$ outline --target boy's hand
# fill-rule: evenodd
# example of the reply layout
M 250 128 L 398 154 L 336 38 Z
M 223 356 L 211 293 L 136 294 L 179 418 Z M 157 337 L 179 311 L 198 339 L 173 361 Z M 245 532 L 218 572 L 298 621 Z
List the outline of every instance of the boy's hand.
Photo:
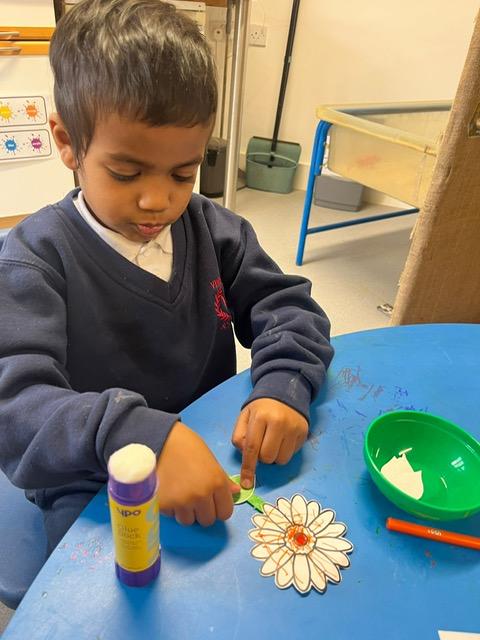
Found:
M 243 409 L 236 423 L 232 437 L 232 442 L 242 453 L 241 484 L 243 488 L 252 488 L 254 479 L 257 460 L 267 463 L 287 464 L 291 458 L 303 445 L 308 435 L 308 423 L 304 416 L 283 403 L 273 399 L 263 398 L 251 402 Z
M 172 429 L 165 443 L 157 464 L 157 474 L 159 482 L 159 508 L 163 514 L 175 517 L 180 524 L 191 525 L 196 521 L 203 526 L 211 526 L 217 519 L 226 520 L 232 515 L 233 509 L 232 494 L 239 493 L 240 487 L 231 481 L 201 437 L 181 422 L 177 422 Z

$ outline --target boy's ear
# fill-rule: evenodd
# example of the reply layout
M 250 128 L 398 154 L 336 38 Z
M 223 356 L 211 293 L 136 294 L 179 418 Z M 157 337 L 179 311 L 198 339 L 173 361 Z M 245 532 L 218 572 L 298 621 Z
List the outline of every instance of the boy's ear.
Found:
M 49 125 L 56 145 L 62 161 L 66 167 L 74 171 L 78 170 L 78 165 L 72 147 L 70 137 L 58 113 L 52 113 L 49 117 Z

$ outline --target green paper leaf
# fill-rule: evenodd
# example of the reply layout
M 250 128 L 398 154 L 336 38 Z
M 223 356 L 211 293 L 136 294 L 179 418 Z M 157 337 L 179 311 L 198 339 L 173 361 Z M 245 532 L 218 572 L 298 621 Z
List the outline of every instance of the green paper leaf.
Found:
M 229 478 L 241 487 L 240 493 L 233 495 L 233 500 L 234 504 L 241 504 L 249 501 L 249 499 L 254 495 L 255 485 L 250 489 L 244 489 L 240 484 L 240 475 L 234 475 Z
M 255 481 L 254 486 L 250 489 L 246 489 L 242 488 L 238 494 L 233 495 L 233 500 L 234 504 L 241 504 L 247 502 L 259 512 L 263 513 L 264 500 L 254 493 L 255 489 Z M 231 480 L 240 486 L 240 475 L 229 476 Z

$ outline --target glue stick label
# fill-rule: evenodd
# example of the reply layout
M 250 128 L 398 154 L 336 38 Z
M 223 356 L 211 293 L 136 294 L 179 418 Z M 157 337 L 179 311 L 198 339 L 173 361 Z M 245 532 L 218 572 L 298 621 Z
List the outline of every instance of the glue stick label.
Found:
M 128 571 L 135 572 L 142 571 L 150 567 L 157 560 L 159 553 L 159 519 L 158 500 L 156 496 L 147 502 L 128 506 L 117 502 L 109 494 L 109 502 L 115 551 L 115 559 L 118 565 Z

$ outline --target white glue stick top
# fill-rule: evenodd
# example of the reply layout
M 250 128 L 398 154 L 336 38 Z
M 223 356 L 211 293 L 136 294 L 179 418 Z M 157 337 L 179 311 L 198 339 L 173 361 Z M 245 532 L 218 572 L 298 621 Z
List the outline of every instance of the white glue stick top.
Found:
M 108 468 L 109 474 L 119 482 L 126 484 L 131 484 L 141 482 L 150 475 L 155 468 L 157 463 L 155 454 L 147 445 L 132 443 L 118 450 L 109 457 Z

